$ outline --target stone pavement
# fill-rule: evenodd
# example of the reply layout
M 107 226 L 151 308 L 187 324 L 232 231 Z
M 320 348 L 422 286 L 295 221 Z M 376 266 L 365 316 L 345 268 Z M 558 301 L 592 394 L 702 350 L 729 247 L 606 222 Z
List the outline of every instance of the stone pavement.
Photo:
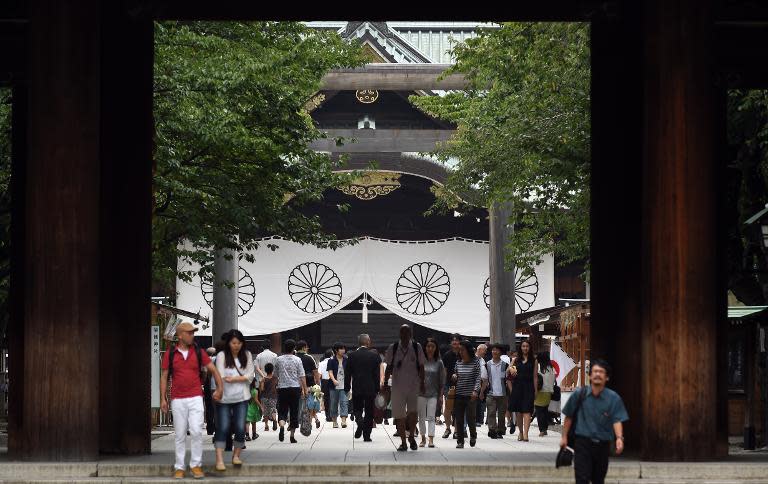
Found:
M 259 424 L 259 438 L 254 441 L 247 442 L 242 457 L 245 462 L 256 463 L 285 463 L 290 462 L 305 463 L 365 463 L 369 462 L 384 463 L 406 462 L 421 463 L 468 462 L 481 463 L 549 463 L 553 465 L 558 450 L 560 434 L 548 431 L 548 436 L 540 437 L 535 423 L 531 426 L 529 442 L 517 442 L 517 433 L 513 436 L 505 435 L 503 439 L 489 439 L 487 426 L 478 427 L 477 447 L 471 448 L 467 438 L 464 449 L 456 449 L 456 440 L 440 437 L 446 426 L 436 426 L 435 448 L 420 448 L 416 451 L 398 452 L 399 438 L 392 436 L 396 430 L 394 425 L 380 425 L 372 431 L 372 442 L 364 442 L 362 438 L 354 439 L 355 424 L 349 420 L 347 429 L 335 428 L 320 415 L 321 426 L 318 430 L 313 424 L 312 435 L 305 437 L 296 431 L 297 444 L 291 444 L 287 434 L 284 442 L 280 442 L 276 431 L 263 431 L 263 424 Z M 172 464 L 174 445 L 173 434 L 168 434 L 153 440 L 152 462 L 158 459 Z M 209 436 L 204 436 L 204 462 L 212 462 L 214 458 L 213 445 Z

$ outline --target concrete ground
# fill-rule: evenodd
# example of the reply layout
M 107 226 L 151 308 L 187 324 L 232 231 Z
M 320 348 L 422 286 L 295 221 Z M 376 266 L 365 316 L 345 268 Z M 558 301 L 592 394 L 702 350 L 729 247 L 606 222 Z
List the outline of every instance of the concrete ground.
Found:
M 488 428 L 484 425 L 478 428 L 477 445 L 471 449 L 467 438 L 464 449 L 456 449 L 456 440 L 441 438 L 446 426 L 436 426 L 435 448 L 422 447 L 415 451 L 399 452 L 400 439 L 392 436 L 396 432 L 395 425 L 379 425 L 373 430 L 371 443 L 354 438 L 355 424 L 349 420 L 347 428 L 333 428 L 331 423 L 325 421 L 321 413 L 319 430 L 313 424 L 312 435 L 305 437 L 296 431 L 297 444 L 291 444 L 287 434 L 284 442 L 280 442 L 276 431 L 264 431 L 263 423 L 258 426 L 259 437 L 254 441 L 246 442 L 246 449 L 242 454 L 242 460 L 251 463 L 340 463 L 344 462 L 357 463 L 369 462 L 384 463 L 406 462 L 423 463 L 460 462 L 549 463 L 554 464 L 559 444 L 560 434 L 550 431 L 546 437 L 540 437 L 535 423 L 530 427 L 529 442 L 519 442 L 516 435 L 505 435 L 503 439 L 492 439 L 488 437 Z M 173 433 L 155 438 L 152 442 L 153 454 L 150 459 L 154 462 L 173 462 L 174 442 Z M 206 435 L 204 439 L 204 462 L 213 462 L 214 452 L 211 437 Z M 230 460 L 231 456 L 228 452 L 225 459 Z

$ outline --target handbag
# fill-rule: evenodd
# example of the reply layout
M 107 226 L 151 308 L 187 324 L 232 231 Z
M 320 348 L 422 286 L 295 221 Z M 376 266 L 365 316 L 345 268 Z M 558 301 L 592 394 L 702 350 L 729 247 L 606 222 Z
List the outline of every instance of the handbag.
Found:
M 445 398 L 445 406 L 444 410 L 443 415 L 446 421 L 450 421 L 453 411 L 455 400 L 456 390 L 456 386 L 451 386 L 449 389 L 447 394 Z
M 554 401 L 559 402 L 561 399 L 561 390 L 559 386 L 560 385 L 555 384 L 553 387 L 553 393 L 552 391 L 551 401 Z
M 312 421 L 310 417 L 307 402 L 308 396 L 300 398 L 299 419 L 299 427 L 300 433 L 304 436 L 309 436 L 312 431 Z

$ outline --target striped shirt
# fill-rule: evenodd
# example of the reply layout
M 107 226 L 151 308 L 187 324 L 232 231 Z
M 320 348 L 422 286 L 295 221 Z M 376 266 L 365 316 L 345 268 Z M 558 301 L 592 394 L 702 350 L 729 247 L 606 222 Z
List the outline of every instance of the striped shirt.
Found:
M 473 392 L 479 393 L 481 382 L 481 373 L 480 362 L 478 358 L 474 358 L 468 364 L 458 359 L 454 372 L 457 376 L 456 385 L 456 396 L 471 396 Z

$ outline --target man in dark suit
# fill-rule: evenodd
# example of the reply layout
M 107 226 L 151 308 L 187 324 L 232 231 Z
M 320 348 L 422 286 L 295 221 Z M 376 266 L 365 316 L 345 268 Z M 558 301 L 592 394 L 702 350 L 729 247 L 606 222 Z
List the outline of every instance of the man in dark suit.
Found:
M 374 400 L 380 389 L 380 371 L 381 359 L 377 354 L 370 350 L 371 340 L 368 334 L 360 334 L 358 338 L 359 347 L 356 351 L 348 353 L 347 366 L 345 376 L 345 392 L 352 390 L 352 398 L 356 427 L 355 438 L 362 436 L 366 442 L 371 441 L 370 435 L 373 424 Z

